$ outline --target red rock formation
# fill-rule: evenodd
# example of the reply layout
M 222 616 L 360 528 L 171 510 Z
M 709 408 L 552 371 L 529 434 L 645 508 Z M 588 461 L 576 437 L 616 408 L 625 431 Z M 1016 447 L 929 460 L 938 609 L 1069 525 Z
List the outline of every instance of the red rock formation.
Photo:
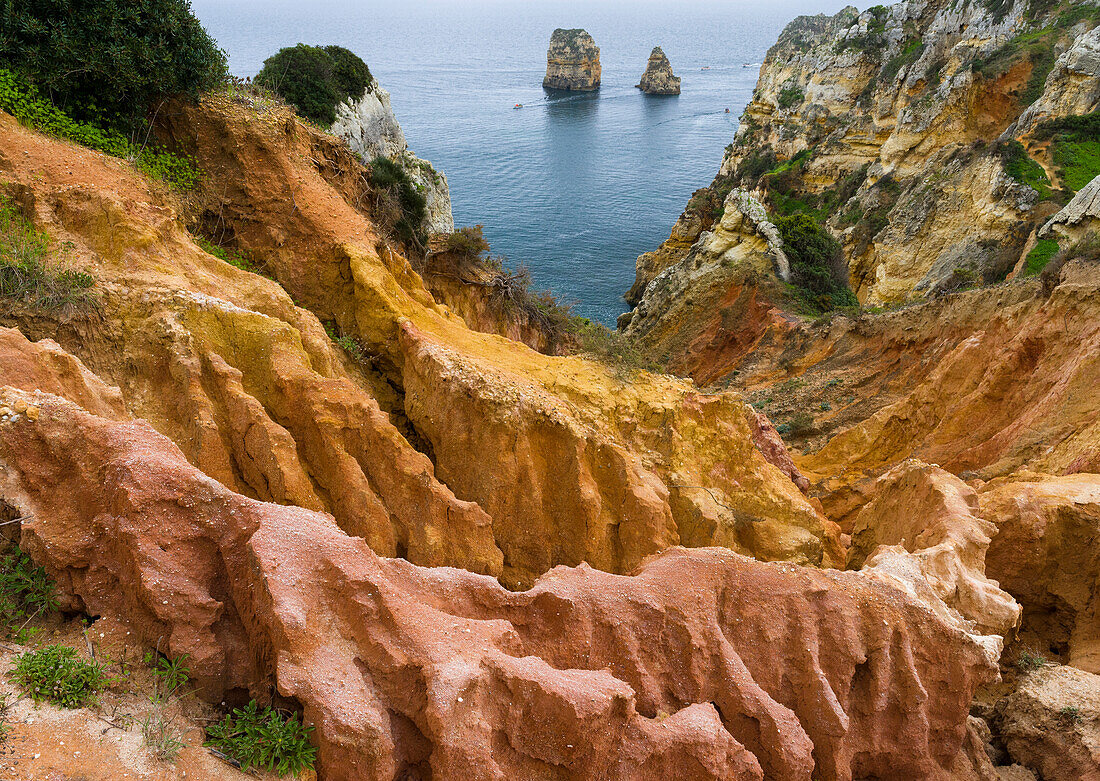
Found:
M 630 578 L 587 568 L 555 568 L 526 593 L 507 592 L 489 577 L 452 569 L 422 569 L 402 560 L 380 560 L 361 539 L 346 536 L 326 514 L 263 503 L 234 494 L 191 466 L 177 447 L 142 422 L 117 422 L 89 414 L 65 400 L 39 393 L 37 421 L 21 415 L 0 425 L 2 497 L 35 519 L 23 525 L 23 545 L 54 576 L 66 607 L 120 616 L 150 645 L 163 637 L 171 656 L 187 653 L 206 697 L 246 685 L 258 693 L 273 681 L 285 696 L 297 698 L 316 727 L 324 779 L 389 779 L 430 767 L 433 778 L 526 779 L 556 774 L 607 779 L 845 779 L 870 777 L 946 778 L 963 742 L 972 691 L 993 673 L 980 647 L 895 590 L 860 575 L 759 563 L 728 551 L 675 549 L 648 561 Z M 0 399 L 10 406 L 28 394 L 6 387 Z

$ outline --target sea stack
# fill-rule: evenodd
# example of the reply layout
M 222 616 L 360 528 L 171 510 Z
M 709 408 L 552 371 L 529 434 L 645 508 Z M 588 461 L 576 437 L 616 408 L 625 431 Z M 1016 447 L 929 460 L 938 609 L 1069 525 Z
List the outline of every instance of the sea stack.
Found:
M 660 95 L 676 95 L 680 94 L 681 79 L 674 75 L 670 62 L 660 46 L 656 46 L 651 52 L 646 70 L 637 87 L 647 94 Z
M 547 69 L 543 87 L 562 90 L 591 91 L 599 89 L 601 81 L 600 51 L 591 35 L 583 29 L 559 29 L 553 32 L 547 56 Z

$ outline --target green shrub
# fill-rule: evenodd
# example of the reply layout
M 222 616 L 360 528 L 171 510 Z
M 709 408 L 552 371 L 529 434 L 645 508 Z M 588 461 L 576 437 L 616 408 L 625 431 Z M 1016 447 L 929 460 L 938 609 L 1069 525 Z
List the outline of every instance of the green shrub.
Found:
M 373 81 L 367 65 L 356 55 L 348 50 L 337 46 L 315 47 L 300 43 L 295 46 L 282 49 L 267 59 L 254 81 L 278 94 L 298 111 L 300 115 L 325 127 L 335 122 L 335 108 L 341 102 L 360 98 Z
M 801 104 L 805 97 L 803 91 L 795 84 L 789 84 L 780 91 L 777 102 L 780 109 L 789 109 L 796 105 Z
M 401 165 L 383 156 L 378 156 L 370 163 L 370 183 L 379 196 L 377 204 L 377 215 L 397 233 L 398 237 L 407 243 L 422 244 L 426 241 L 423 230 L 424 223 L 427 218 L 427 200 Z
M 1051 192 L 1049 179 L 1041 166 L 1029 156 L 1023 145 L 1016 139 L 1003 142 L 998 142 L 993 149 L 994 154 L 1000 155 L 1005 173 L 1014 180 L 1031 187 L 1038 192 L 1041 198 L 1045 200 L 1050 197 Z
M 806 213 L 775 218 L 775 224 L 783 241 L 783 249 L 791 263 L 792 282 L 805 293 L 804 299 L 815 311 L 828 311 L 839 307 L 855 305 L 856 301 L 845 279 L 840 244 L 818 223 Z
M 0 109 L 11 114 L 23 124 L 40 132 L 69 140 L 100 152 L 129 160 L 146 175 L 165 181 L 180 190 L 190 190 L 201 180 L 201 173 L 190 159 L 155 147 L 137 146 L 119 132 L 105 129 L 89 123 L 76 121 L 44 97 L 40 96 L 35 86 L 11 71 L 0 69 Z
M 463 227 L 443 236 L 441 240 L 441 251 L 452 252 L 464 258 L 479 258 L 489 252 L 490 246 L 484 236 L 482 224 Z
M 238 761 L 245 771 L 257 768 L 282 774 L 295 773 L 313 767 L 317 749 L 308 742 L 314 727 L 303 725 L 296 714 L 288 715 L 268 707 L 261 709 L 256 701 L 252 700 L 243 708 L 235 709 L 220 722 L 208 727 L 205 745 L 216 748 Z
M 221 83 L 226 73 L 226 58 L 192 13 L 188 0 L 9 0 L 0 7 L 0 66 L 23 74 L 65 111 L 84 120 L 112 123 L 142 117 L 153 102 L 163 95 L 196 95 Z
M 67 269 L 55 269 L 45 263 L 49 250 L 49 237 L 24 218 L 10 201 L 0 198 L 0 299 L 5 299 L 38 309 L 50 311 L 69 311 L 95 303 L 91 289 L 96 282 L 87 272 Z
M 1028 254 L 1025 261 L 1025 266 L 1022 275 L 1026 277 L 1040 274 L 1059 249 L 1057 241 L 1050 239 L 1039 239 L 1036 245 Z
M 80 660 L 73 648 L 59 645 L 51 645 L 39 650 L 27 652 L 17 657 L 12 677 L 17 685 L 36 702 L 45 701 L 60 707 L 71 708 L 82 707 L 94 701 L 98 693 L 112 683 L 101 665 Z
M 36 565 L 22 550 L 16 548 L 0 559 L 0 616 L 7 628 L 8 637 L 23 644 L 35 633 L 26 628 L 31 619 L 57 609 L 53 583 L 48 578 L 44 569 Z
M 777 158 L 774 152 L 769 148 L 755 149 L 743 157 L 736 169 L 735 177 L 739 182 L 754 183 L 761 176 L 776 166 Z

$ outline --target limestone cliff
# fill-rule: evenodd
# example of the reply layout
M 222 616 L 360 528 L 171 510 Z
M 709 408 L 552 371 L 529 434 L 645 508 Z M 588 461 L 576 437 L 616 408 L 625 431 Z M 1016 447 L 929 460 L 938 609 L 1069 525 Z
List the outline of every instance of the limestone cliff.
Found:
M 931 296 L 967 284 L 1002 280 L 1027 248 L 1029 236 L 1082 185 L 1045 127 L 1053 120 L 1090 114 L 1100 105 L 1097 9 L 1089 3 L 954 3 L 937 0 L 875 7 L 862 13 L 850 7 L 833 16 L 800 17 L 786 28 L 765 59 L 754 94 L 712 186 L 696 194 L 665 246 L 638 259 L 638 278 L 628 297 L 636 303 L 653 275 L 684 257 L 689 246 L 712 224 L 731 188 L 753 189 L 776 215 L 805 213 L 824 223 L 841 242 L 852 289 L 866 306 Z
M 547 68 L 543 84 L 545 88 L 564 90 L 593 91 L 600 87 L 602 72 L 600 61 L 600 51 L 592 37 L 584 29 L 558 29 L 553 32 L 547 54 Z
M 647 94 L 664 95 L 680 95 L 681 78 L 674 76 L 670 62 L 660 46 L 656 46 L 651 52 L 646 69 L 637 87 Z
M 419 158 L 409 150 L 403 131 L 393 112 L 389 93 L 374 80 L 358 100 L 341 102 L 336 107 L 336 119 L 329 129 L 333 134 L 345 140 L 350 148 L 368 162 L 378 156 L 386 157 L 399 163 L 425 195 L 428 213 L 425 228 L 429 233 L 447 233 L 454 230 L 454 224 L 449 187 L 446 177 L 428 162 Z

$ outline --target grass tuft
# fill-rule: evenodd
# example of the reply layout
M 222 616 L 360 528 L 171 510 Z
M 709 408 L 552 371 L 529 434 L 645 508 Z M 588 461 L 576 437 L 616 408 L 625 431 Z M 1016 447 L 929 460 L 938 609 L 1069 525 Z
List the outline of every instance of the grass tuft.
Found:
M 82 271 L 53 268 L 45 263 L 49 250 L 49 239 L 46 233 L 35 228 L 16 208 L 10 200 L 0 197 L 0 298 L 21 303 L 41 310 L 70 310 L 94 303 L 94 298 L 91 289 L 96 282 L 92 276 Z
M 53 584 L 48 578 L 45 569 L 38 566 L 21 550 L 17 548 L 0 559 L 0 617 L 7 627 L 7 635 L 17 643 L 26 643 L 37 631 L 26 626 L 31 619 L 58 609 Z

